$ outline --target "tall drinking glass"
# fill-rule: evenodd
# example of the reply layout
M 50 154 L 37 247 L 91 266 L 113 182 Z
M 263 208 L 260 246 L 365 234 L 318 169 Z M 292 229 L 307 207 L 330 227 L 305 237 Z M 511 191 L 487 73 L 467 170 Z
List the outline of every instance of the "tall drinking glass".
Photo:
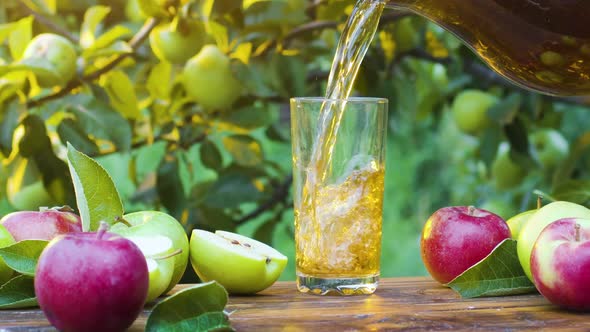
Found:
M 387 100 L 379 98 L 352 98 L 341 100 L 307 97 L 291 99 L 292 144 L 293 156 L 296 258 L 297 287 L 301 291 L 319 295 L 332 294 L 344 295 L 371 294 L 377 289 L 380 267 L 381 243 L 387 121 Z M 339 121 L 335 116 L 330 130 L 321 130 L 326 124 L 320 124 L 320 112 L 325 109 L 342 111 L 337 128 L 333 124 Z M 329 149 L 317 143 L 326 137 L 326 131 L 334 134 L 334 144 Z M 317 165 L 324 165 L 321 171 Z

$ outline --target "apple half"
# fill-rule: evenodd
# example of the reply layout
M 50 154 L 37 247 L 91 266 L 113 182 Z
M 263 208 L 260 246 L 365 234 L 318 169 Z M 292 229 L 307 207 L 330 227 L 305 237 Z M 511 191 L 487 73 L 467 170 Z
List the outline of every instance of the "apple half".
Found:
M 126 238 L 136 244 L 145 256 L 149 275 L 149 285 L 148 294 L 146 299 L 146 303 L 154 300 L 165 292 L 173 277 L 175 262 L 174 256 L 180 252 L 175 250 L 172 242 L 168 237 L 160 235 L 153 236 L 129 236 Z
M 268 245 L 242 235 L 224 231 L 217 231 L 213 233 L 202 230 L 193 230 L 190 240 L 190 257 L 191 263 L 196 273 L 203 282 L 214 280 L 223 285 L 230 294 L 253 294 L 268 288 L 277 280 L 287 264 L 287 257 Z

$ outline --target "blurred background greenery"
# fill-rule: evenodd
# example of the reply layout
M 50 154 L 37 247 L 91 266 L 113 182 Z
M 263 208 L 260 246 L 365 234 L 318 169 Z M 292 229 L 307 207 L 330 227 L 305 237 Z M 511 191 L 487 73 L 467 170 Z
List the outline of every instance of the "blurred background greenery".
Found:
M 179 219 L 188 231 L 195 228 L 237 231 L 271 244 L 291 258 L 282 280 L 294 280 L 294 256 L 288 99 L 295 96 L 321 96 L 341 30 L 354 1 L 326 0 L 80 0 L 5 0 L 0 3 L 0 214 L 48 205 L 75 204 L 63 149 L 67 141 L 102 164 L 114 179 L 127 212 L 150 209 L 164 210 Z M 354 94 L 389 98 L 390 106 L 383 236 L 382 276 L 425 275 L 418 248 L 421 226 L 436 209 L 451 205 L 476 205 L 508 218 L 535 205 L 536 196 L 542 193 L 546 200 L 563 199 L 587 205 L 590 195 L 588 146 L 590 139 L 587 99 L 551 98 L 519 89 L 492 72 L 453 36 L 422 18 L 405 13 L 385 11 L 375 40 L 364 61 Z

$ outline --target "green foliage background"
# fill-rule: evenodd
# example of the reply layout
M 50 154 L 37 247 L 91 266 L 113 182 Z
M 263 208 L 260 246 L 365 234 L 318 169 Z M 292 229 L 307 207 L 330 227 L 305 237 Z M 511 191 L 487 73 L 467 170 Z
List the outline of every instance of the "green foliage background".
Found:
M 35 209 L 39 204 L 74 205 L 71 181 L 64 163 L 66 141 L 99 161 L 111 174 L 123 199 L 126 212 L 150 209 L 164 210 L 179 219 L 189 233 L 192 228 L 235 230 L 271 244 L 291 258 L 283 280 L 294 279 L 294 257 L 288 99 L 293 96 L 321 96 L 339 35 L 353 1 L 258 0 L 147 1 L 161 11 L 155 19 L 142 14 L 137 1 L 109 0 L 62 1 L 58 0 L 7 0 L 0 2 L 0 216 L 19 208 Z M 588 153 L 590 120 L 584 99 L 558 99 L 520 90 L 494 74 L 454 37 L 421 17 L 386 10 L 377 36 L 364 62 L 354 94 L 389 98 L 390 116 L 383 235 L 382 276 L 402 276 L 426 274 L 419 257 L 419 235 L 423 224 L 436 209 L 450 205 L 474 205 L 487 208 L 506 218 L 534 206 L 536 194 L 542 192 L 546 199 L 565 199 L 588 205 L 590 194 Z M 203 38 L 230 56 L 232 73 L 242 84 L 241 96 L 229 107 L 205 108 L 187 95 L 182 79 L 184 63 L 171 64 L 156 57 L 150 46 L 149 31 L 176 18 L 204 26 Z M 43 63 L 23 63 L 22 53 L 31 38 L 45 31 L 62 35 L 74 42 L 78 53 L 77 74 L 72 80 L 47 88 L 40 88 L 35 79 Z M 492 124 L 475 135 L 461 133 L 451 115 L 454 97 L 466 89 L 481 89 L 498 96 L 500 101 L 486 112 Z M 537 148 L 528 142 L 532 134 L 548 127 L 559 131 L 569 142 L 568 155 L 549 169 L 539 162 Z M 490 171 L 500 142 L 510 142 L 512 162 L 526 169 L 525 176 L 508 188 L 498 188 Z

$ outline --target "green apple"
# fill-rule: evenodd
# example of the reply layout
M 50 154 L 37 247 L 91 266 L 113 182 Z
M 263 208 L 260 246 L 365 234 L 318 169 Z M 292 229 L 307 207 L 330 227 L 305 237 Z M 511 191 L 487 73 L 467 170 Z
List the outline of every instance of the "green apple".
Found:
M 125 215 L 122 219 L 132 226 L 130 227 L 123 222 L 117 223 L 111 227 L 110 231 L 118 234 L 124 237 L 137 236 L 147 236 L 162 235 L 171 239 L 173 244 L 174 250 L 181 250 L 181 253 L 174 257 L 174 271 L 173 276 L 165 292 L 169 291 L 179 282 L 183 275 L 188 264 L 189 248 L 188 238 L 183 226 L 173 217 L 165 213 L 157 211 L 141 211 Z
M 244 236 L 230 232 L 218 231 L 214 233 L 202 230 L 193 230 L 190 240 L 190 257 L 193 268 L 201 280 L 205 282 L 215 280 L 225 287 L 230 294 L 253 294 L 268 288 L 277 280 L 287 264 L 287 257 L 268 245 Z
M 517 252 L 520 263 L 529 279 L 533 280 L 531 272 L 530 261 L 531 254 L 534 244 L 542 230 L 553 221 L 564 218 L 583 218 L 590 219 L 590 210 L 581 205 L 565 201 L 557 201 L 546 205 L 537 210 L 529 219 L 520 231 L 517 243 Z
M 553 129 L 544 129 L 534 132 L 531 136 L 531 143 L 534 147 L 533 151 L 542 166 L 547 169 L 551 169 L 555 167 L 567 157 L 569 152 L 569 143 L 563 136 L 561 133 Z
M 514 239 L 518 239 L 520 232 L 525 224 L 527 223 L 530 218 L 537 210 L 530 210 L 522 212 L 508 219 L 507 223 L 511 232 L 511 237 Z
M 23 61 L 32 64 L 43 63 L 50 67 L 48 71 L 41 71 L 35 72 L 38 83 L 41 87 L 52 87 L 56 85 L 64 85 L 75 76 L 76 70 L 77 54 L 73 44 L 67 39 L 61 36 L 50 33 L 43 33 L 32 39 L 27 46 L 23 54 Z
M 183 64 L 200 50 L 204 44 L 206 39 L 206 34 L 204 25 L 198 22 L 180 20 L 176 18 L 170 23 L 162 24 L 153 29 L 149 35 L 150 45 L 152 50 L 157 57 L 162 61 L 178 64 Z
M 152 236 L 131 236 L 125 237 L 137 245 L 146 258 L 149 275 L 149 287 L 146 302 L 150 302 L 154 300 L 164 293 L 172 280 L 174 269 L 174 255 L 180 253 L 180 251 L 175 251 L 172 241 L 168 237 L 160 235 Z
M 480 90 L 468 89 L 457 94 L 452 103 L 451 109 L 455 122 L 460 130 L 468 134 L 475 135 L 482 132 L 490 123 L 490 119 L 487 114 L 488 109 L 493 105 L 497 103 L 498 99 L 495 95 Z
M 497 189 L 510 189 L 520 184 L 526 175 L 526 169 L 513 161 L 510 155 L 510 147 L 507 142 L 503 142 L 499 145 L 497 154 L 491 166 L 491 174 Z
M 243 88 L 240 82 L 234 76 L 231 70 L 230 62 L 230 58 L 225 54 L 215 45 L 205 45 L 195 56 L 188 60 L 184 68 L 183 74 L 184 86 L 188 96 L 198 103 L 207 110 L 223 110 L 229 108 L 238 98 L 241 94 Z
M 7 265 L 2 257 L 0 257 L 0 286 L 9 280 L 10 280 L 13 275 L 14 271 Z M 0 224 L 0 248 L 8 246 L 16 242 L 12 235 L 6 230 L 7 229 Z
M 542 206 L 542 197 L 538 195 L 537 201 L 537 205 L 536 209 L 534 209 L 522 212 L 514 216 L 507 220 L 507 223 L 511 232 L 511 237 L 517 240 L 521 231 L 523 227 L 528 221 L 533 214 L 539 210 Z

